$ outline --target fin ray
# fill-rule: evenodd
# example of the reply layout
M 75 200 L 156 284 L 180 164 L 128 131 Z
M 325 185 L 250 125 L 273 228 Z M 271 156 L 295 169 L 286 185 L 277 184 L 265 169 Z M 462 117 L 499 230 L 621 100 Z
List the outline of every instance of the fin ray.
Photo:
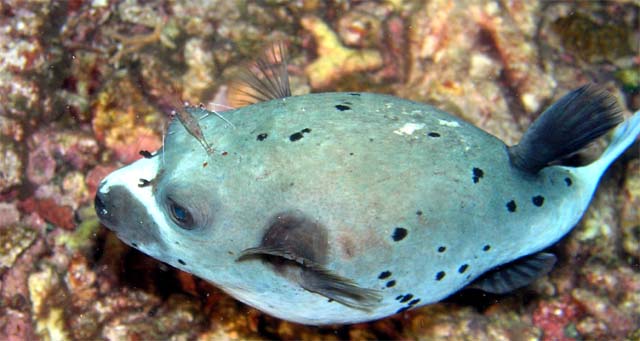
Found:
M 378 290 L 365 288 L 359 286 L 352 280 L 341 276 L 331 271 L 320 264 L 279 247 L 259 246 L 243 250 L 236 261 L 242 261 L 253 256 L 273 256 L 282 258 L 296 263 L 302 267 L 302 279 L 300 283 L 301 287 L 309 291 L 323 296 L 355 309 L 369 311 L 376 307 L 381 298 L 380 294 Z
M 334 300 L 344 305 L 360 310 L 369 311 L 376 307 L 381 298 L 379 290 L 360 287 L 350 279 L 337 275 L 322 267 L 312 269 L 303 273 L 303 281 L 301 284 L 304 289 L 321 295 Z
M 259 102 L 282 98 L 290 97 L 291 93 L 288 72 L 287 52 L 283 42 L 277 42 L 270 47 L 265 53 L 256 60 L 253 68 L 249 68 L 240 74 L 239 84 L 235 84 L 233 87 L 239 94 L 238 98 L 233 100 L 235 106 L 243 106 Z
M 472 283 L 469 287 L 479 289 L 490 293 L 499 294 L 503 294 L 527 285 L 531 283 L 541 276 L 549 272 L 556 262 L 556 258 L 553 254 L 542 252 L 527 256 L 500 266 L 482 275 Z

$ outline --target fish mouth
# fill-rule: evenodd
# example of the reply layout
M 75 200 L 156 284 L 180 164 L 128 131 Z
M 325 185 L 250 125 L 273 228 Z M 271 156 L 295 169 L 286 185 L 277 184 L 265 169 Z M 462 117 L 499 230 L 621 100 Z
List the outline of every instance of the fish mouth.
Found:
M 101 223 L 107 228 L 115 233 L 119 239 L 132 246 L 141 245 L 157 245 L 164 244 L 160 235 L 158 224 L 151 213 L 147 203 L 136 196 L 126 185 L 118 184 L 110 184 L 108 177 L 106 180 L 101 183 L 94 199 L 94 207 L 97 215 Z
M 115 231 L 115 224 L 113 224 L 114 218 L 112 214 L 112 210 L 110 210 L 108 197 L 108 193 L 103 191 L 104 182 L 102 182 L 99 187 L 94 198 L 94 208 L 98 218 L 102 224 L 110 230 Z

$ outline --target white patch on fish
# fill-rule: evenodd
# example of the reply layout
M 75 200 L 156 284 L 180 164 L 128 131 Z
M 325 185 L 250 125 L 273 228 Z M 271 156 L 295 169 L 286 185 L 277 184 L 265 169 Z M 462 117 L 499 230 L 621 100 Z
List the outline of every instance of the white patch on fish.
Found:
M 402 135 L 411 135 L 416 131 L 424 128 L 426 124 L 420 123 L 405 123 L 402 127 L 393 131 L 395 134 Z
M 443 126 L 452 127 L 459 127 L 460 125 L 458 122 L 454 121 L 450 121 L 439 119 L 438 118 L 438 123 Z

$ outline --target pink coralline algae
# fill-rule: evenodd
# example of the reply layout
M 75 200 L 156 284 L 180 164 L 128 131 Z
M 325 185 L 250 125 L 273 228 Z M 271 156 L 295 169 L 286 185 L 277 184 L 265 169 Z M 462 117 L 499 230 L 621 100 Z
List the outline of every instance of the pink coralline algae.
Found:
M 67 229 L 73 229 L 75 226 L 73 215 L 73 210 L 68 206 L 59 205 L 54 199 L 50 198 L 39 199 L 29 198 L 21 202 L 19 206 L 24 213 L 36 213 L 48 222 L 57 226 Z
M 571 324 L 576 322 L 582 311 L 578 305 L 569 297 L 564 297 L 559 301 L 547 302 L 543 301 L 539 303 L 537 308 L 533 314 L 533 324 L 538 327 L 543 331 L 543 336 L 544 340 L 574 340 L 574 338 L 567 335 L 567 331 Z

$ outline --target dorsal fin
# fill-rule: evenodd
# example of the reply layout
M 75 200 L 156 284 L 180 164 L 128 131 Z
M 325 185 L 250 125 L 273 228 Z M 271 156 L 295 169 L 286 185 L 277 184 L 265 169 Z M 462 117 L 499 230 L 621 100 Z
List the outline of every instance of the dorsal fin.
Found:
M 615 98 L 605 91 L 591 84 L 587 84 L 568 93 L 542 113 L 530 126 L 519 143 L 509 148 L 509 154 L 512 165 L 520 169 L 532 173 L 536 173 L 541 169 L 578 151 L 619 124 L 622 120 L 621 110 Z
M 283 42 L 276 42 L 269 47 L 253 64 L 241 73 L 238 81 L 232 85 L 232 89 L 238 92 L 236 98 L 230 98 L 230 101 L 234 107 L 243 106 L 259 102 L 288 97 L 291 96 L 290 86 L 287 67 L 288 65 L 286 48 Z

